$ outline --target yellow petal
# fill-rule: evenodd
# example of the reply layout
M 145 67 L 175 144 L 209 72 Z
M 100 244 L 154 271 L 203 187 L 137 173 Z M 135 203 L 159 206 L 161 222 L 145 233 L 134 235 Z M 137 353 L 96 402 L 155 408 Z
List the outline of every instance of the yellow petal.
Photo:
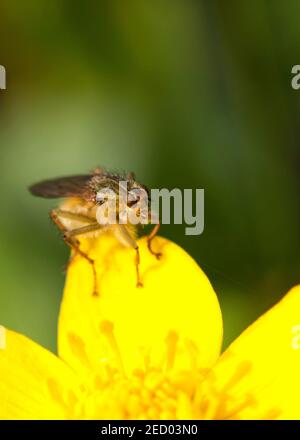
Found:
M 208 377 L 207 386 L 212 388 L 215 399 L 215 406 L 211 410 L 211 417 L 223 418 L 261 419 L 265 418 L 270 419 L 278 418 L 285 419 L 300 419 L 300 407 L 299 403 L 300 387 L 299 373 L 300 369 L 300 285 L 290 291 L 282 300 L 246 330 L 224 353 Z M 203 392 L 199 402 L 204 399 Z
M 137 369 L 156 367 L 168 369 L 189 369 L 196 366 L 208 367 L 214 364 L 219 355 L 222 339 L 222 320 L 218 301 L 209 280 L 191 257 L 177 245 L 165 239 L 158 237 L 153 240 L 153 249 L 162 252 L 162 257 L 159 261 L 149 252 L 145 238 L 139 241 L 141 265 L 140 265 L 143 287 L 136 288 L 135 250 L 123 247 L 109 232 L 96 239 L 85 239 L 81 241 L 81 249 L 87 252 L 90 257 L 96 260 L 99 297 L 93 296 L 93 274 L 90 264 L 79 255 L 75 256 L 69 266 L 59 322 L 59 355 L 75 369 L 86 375 L 86 371 L 91 368 L 95 371 L 110 371 L 114 368 L 127 374 Z
M 76 414 L 76 406 L 77 400 L 76 389 L 79 393 L 78 384 L 73 372 L 58 358 L 24 336 L 0 327 L 0 419 L 60 419 L 72 417 Z

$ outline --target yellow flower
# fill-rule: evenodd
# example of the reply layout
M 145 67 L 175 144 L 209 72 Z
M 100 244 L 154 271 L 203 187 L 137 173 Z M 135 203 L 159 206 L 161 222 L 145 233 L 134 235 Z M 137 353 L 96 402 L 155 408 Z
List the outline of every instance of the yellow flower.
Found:
M 217 298 L 206 276 L 192 259 L 178 246 L 162 238 L 154 238 L 153 247 L 164 255 L 159 262 L 148 252 L 145 239 L 140 239 L 141 271 L 144 288 L 135 288 L 134 250 L 122 247 L 109 233 L 97 239 L 82 239 L 81 246 L 96 262 L 99 296 L 93 296 L 93 275 L 90 264 L 79 255 L 75 255 L 69 267 L 59 321 L 58 357 L 21 335 L 0 326 L 0 418 L 6 419 L 231 419 L 300 418 L 299 394 L 300 340 L 300 286 L 293 288 L 283 300 L 252 325 L 220 356 L 222 337 L 222 318 Z

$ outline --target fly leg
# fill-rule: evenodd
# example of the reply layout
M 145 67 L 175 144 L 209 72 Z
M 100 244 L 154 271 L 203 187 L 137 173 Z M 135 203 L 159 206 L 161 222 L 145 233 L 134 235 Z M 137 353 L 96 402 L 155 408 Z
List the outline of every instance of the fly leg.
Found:
M 61 221 L 59 217 L 70 218 L 73 213 L 65 212 L 65 213 L 58 210 L 52 210 L 50 215 L 53 221 L 62 232 L 65 243 L 74 251 L 79 254 L 88 261 L 92 268 L 93 272 L 94 284 L 94 288 L 93 295 L 98 297 L 97 281 L 97 277 L 94 260 L 91 258 L 84 252 L 80 248 L 80 244 L 76 237 L 76 236 L 100 229 L 102 227 L 97 223 L 92 223 L 86 226 L 81 227 L 70 231 L 68 231 Z M 73 219 L 76 214 L 74 214 Z
M 128 230 L 123 224 L 119 224 L 118 227 L 118 232 L 120 233 L 121 239 L 127 246 L 132 248 L 135 249 L 136 253 L 135 259 L 136 271 L 136 276 L 137 278 L 136 287 L 143 287 L 143 284 L 141 280 L 139 268 L 140 264 L 140 257 L 139 248 L 137 244 L 135 239 L 131 236 L 129 231 Z
M 151 244 L 153 239 L 157 233 L 160 227 L 160 223 L 157 223 L 147 238 L 147 242 L 148 248 L 151 254 L 155 256 L 158 260 L 163 255 L 159 252 L 155 252 L 152 248 Z
M 74 240 L 76 244 L 77 242 L 76 251 L 79 252 L 81 256 L 85 258 L 91 265 L 93 272 L 94 283 L 93 296 L 97 296 L 99 295 L 98 290 L 97 279 L 97 275 L 95 265 L 95 261 L 87 255 L 87 254 L 80 250 L 78 240 L 74 237 L 81 235 L 101 229 L 101 225 L 97 224 L 99 223 L 95 223 L 89 225 L 74 229 L 70 231 L 67 231 L 64 235 L 65 242 L 70 244 L 70 246 L 74 246 Z
M 51 212 L 55 212 L 56 217 L 59 217 L 67 219 L 73 220 L 84 223 L 91 224 L 96 223 L 96 219 L 93 217 L 91 217 L 86 214 L 81 214 L 59 209 L 56 209 Z
M 95 219 L 86 215 L 81 214 L 59 209 L 53 209 L 50 214 L 51 218 L 57 226 L 63 233 L 64 235 L 67 234 L 68 230 L 63 224 L 60 219 L 61 218 L 72 220 L 84 223 L 91 224 L 95 223 Z M 74 253 L 70 258 L 70 263 L 76 253 L 80 253 L 84 258 L 86 258 L 82 253 L 79 248 L 79 242 L 74 237 L 72 243 L 68 243 L 64 236 L 65 242 L 73 249 Z

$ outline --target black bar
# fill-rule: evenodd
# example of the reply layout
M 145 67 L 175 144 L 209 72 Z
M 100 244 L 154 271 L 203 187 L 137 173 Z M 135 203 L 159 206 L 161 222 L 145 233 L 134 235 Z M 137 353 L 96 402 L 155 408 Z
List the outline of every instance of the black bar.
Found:
M 232 433 L 241 433 L 265 435 L 269 436 L 274 433 L 275 436 L 282 435 L 287 436 L 290 429 L 300 432 L 300 425 L 299 421 L 194 421 L 190 420 L 184 421 L 96 421 L 0 421 L 0 439 L 15 438 L 22 440 L 29 435 L 31 439 L 36 438 L 43 439 L 43 436 L 54 436 L 61 438 L 71 439 L 79 437 L 83 440 L 99 440 L 109 438 L 113 438 L 117 439 L 122 438 L 126 439 L 172 437 L 179 438 L 183 437 L 203 439 L 206 438 L 210 439 L 215 435 L 226 436 Z

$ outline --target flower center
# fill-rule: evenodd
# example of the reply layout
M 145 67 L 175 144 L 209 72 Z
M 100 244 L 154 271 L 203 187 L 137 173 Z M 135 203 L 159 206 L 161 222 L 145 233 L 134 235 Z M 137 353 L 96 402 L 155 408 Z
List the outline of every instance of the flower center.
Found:
M 175 419 L 194 418 L 192 403 L 197 381 L 202 379 L 200 374 L 196 377 L 192 377 L 190 372 L 183 372 L 175 376 L 166 375 L 162 370 L 152 368 L 146 372 L 139 370 L 134 371 L 131 376 L 127 378 L 118 372 L 111 372 L 111 378 L 104 380 L 96 376 L 94 390 L 87 395 L 84 404 L 84 412 L 87 418 L 112 419 Z
M 102 367 L 101 372 L 95 371 L 89 363 L 84 342 L 79 336 L 73 333 L 69 335 L 69 343 L 74 354 L 86 368 L 87 380 L 79 397 L 72 394 L 63 397 L 56 382 L 50 379 L 47 384 L 52 398 L 65 408 L 67 418 L 93 419 L 195 419 L 237 419 L 244 409 L 256 407 L 257 403 L 253 394 L 242 394 L 240 398 L 232 395 L 233 388 L 238 387 L 248 374 L 251 373 L 252 365 L 249 361 L 240 362 L 224 385 L 219 386 L 212 370 L 197 368 L 196 363 L 191 362 L 191 366 L 189 370 L 178 371 L 174 366 L 178 348 L 179 335 L 174 331 L 170 331 L 165 340 L 166 354 L 164 363 L 158 367 L 151 366 L 151 362 L 145 358 L 145 368 L 135 370 L 129 374 L 125 373 L 124 365 L 115 335 L 113 322 L 106 320 L 100 323 L 100 331 L 107 341 L 114 355 L 115 362 L 111 362 L 109 358 L 100 360 Z M 262 414 L 260 418 L 274 418 L 278 417 L 278 411 L 274 409 Z M 197 347 L 187 347 L 191 353 L 191 360 Z
M 114 325 L 111 321 L 105 320 L 100 323 L 100 331 L 107 340 L 114 355 L 118 368 L 112 368 L 110 364 L 106 362 L 106 377 L 95 375 L 93 390 L 88 392 L 83 406 L 83 410 L 87 418 L 93 418 L 112 419 L 116 418 L 127 419 L 161 419 L 192 418 L 192 409 L 190 405 L 197 382 L 202 380 L 201 373 L 193 370 L 177 373 L 172 371 L 176 356 L 177 344 L 179 337 L 175 331 L 170 331 L 165 339 L 166 353 L 164 365 L 159 368 L 150 366 L 150 362 L 145 354 L 145 369 L 136 369 L 128 377 L 125 373 L 124 366 L 114 332 Z

